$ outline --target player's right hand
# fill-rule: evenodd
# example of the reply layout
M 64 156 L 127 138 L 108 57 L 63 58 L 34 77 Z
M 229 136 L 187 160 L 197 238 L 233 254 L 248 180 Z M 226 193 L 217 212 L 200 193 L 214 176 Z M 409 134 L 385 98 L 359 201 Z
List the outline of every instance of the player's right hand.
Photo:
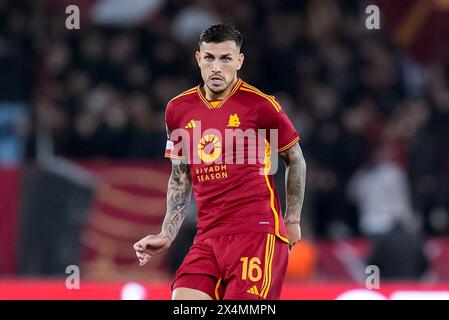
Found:
M 167 250 L 170 246 L 172 241 L 165 235 L 161 233 L 157 235 L 149 235 L 143 238 L 134 244 L 133 247 L 136 252 L 137 258 L 139 259 L 140 267 L 146 264 L 152 256 L 153 256 Z

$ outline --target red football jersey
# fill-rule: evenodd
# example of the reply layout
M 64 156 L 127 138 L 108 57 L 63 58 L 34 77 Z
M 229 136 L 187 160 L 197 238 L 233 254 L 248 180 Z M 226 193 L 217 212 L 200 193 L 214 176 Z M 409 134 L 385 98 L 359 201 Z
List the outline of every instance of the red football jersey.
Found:
M 297 132 L 278 102 L 274 97 L 265 94 L 239 79 L 228 95 L 219 101 L 208 101 L 200 89 L 201 85 L 181 93 L 169 102 L 166 109 L 166 121 L 168 138 L 165 156 L 174 159 L 181 159 L 188 161 L 193 181 L 194 193 L 198 208 L 197 230 L 196 241 L 218 235 L 250 231 L 271 232 L 288 243 L 279 200 L 274 185 L 272 172 L 277 156 L 273 157 L 271 150 L 276 147 L 278 153 L 292 147 L 299 139 Z

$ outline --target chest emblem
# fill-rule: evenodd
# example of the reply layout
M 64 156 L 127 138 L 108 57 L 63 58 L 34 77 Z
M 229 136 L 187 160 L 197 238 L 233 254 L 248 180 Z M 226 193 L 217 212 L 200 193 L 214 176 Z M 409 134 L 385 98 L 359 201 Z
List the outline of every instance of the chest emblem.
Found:
M 235 114 L 231 115 L 230 115 L 227 127 L 239 127 L 240 125 L 241 124 L 238 116 L 236 112 Z

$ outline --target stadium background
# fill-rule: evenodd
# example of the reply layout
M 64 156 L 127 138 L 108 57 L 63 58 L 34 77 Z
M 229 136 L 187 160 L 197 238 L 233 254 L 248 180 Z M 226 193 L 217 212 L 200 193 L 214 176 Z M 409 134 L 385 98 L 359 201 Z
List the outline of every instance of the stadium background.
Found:
M 195 229 L 195 205 L 168 254 L 155 258 L 146 268 L 139 268 L 131 244 L 146 234 L 158 232 L 165 212 L 165 195 L 169 164 L 162 155 L 165 144 L 164 110 L 166 102 L 178 93 L 195 85 L 201 80 L 193 55 L 202 28 L 217 22 L 233 22 L 244 34 L 245 65 L 239 76 L 265 92 L 276 95 L 302 136 L 301 146 L 309 165 L 302 227 L 303 241 L 292 251 L 283 299 L 333 299 L 352 289 L 365 289 L 366 265 L 374 264 L 380 267 L 381 285 L 380 291 L 350 291 L 359 297 L 409 298 L 417 292 L 427 292 L 428 297 L 449 299 L 449 0 L 348 1 L 338 0 L 291 1 L 83 0 L 0 0 L 0 299 L 34 298 L 69 299 L 169 298 L 169 281 L 190 245 Z M 367 30 L 365 8 L 372 3 L 380 6 L 381 30 Z M 66 266 L 79 265 L 81 273 L 81 290 L 66 290 Z M 66 30 L 66 6 L 76 4 L 81 9 L 81 29 Z M 282 201 L 283 170 L 275 176 Z

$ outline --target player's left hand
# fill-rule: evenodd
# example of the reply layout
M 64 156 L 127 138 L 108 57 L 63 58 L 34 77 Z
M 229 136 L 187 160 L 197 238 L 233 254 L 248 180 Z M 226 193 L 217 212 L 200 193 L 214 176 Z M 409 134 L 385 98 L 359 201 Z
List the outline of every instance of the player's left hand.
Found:
M 300 224 L 298 223 L 294 223 L 292 224 L 286 223 L 286 229 L 288 237 L 289 243 L 289 250 L 291 251 L 293 247 L 297 242 L 301 240 L 301 231 Z
M 141 266 L 145 265 L 150 259 L 152 257 L 157 254 L 161 253 L 167 250 L 170 246 L 172 241 L 162 232 L 157 235 L 149 235 L 143 238 L 139 241 L 134 244 L 133 247 L 136 252 L 137 257 Z

